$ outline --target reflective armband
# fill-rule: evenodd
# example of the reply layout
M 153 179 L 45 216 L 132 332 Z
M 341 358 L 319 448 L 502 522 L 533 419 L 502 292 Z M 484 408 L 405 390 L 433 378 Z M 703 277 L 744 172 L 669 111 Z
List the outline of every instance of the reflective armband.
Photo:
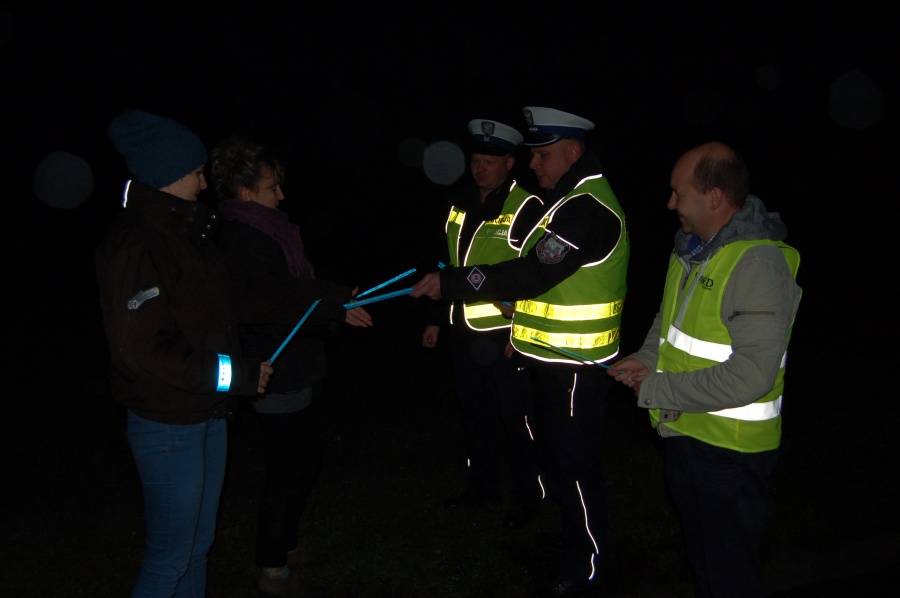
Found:
M 219 371 L 217 391 L 222 392 L 227 392 L 230 387 L 232 379 L 232 373 L 231 360 L 229 356 L 218 354 L 219 362 Z

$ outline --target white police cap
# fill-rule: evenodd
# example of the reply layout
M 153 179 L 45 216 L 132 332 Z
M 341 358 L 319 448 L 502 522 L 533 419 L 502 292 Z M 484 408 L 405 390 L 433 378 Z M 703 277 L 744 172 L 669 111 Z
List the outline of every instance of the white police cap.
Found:
M 468 130 L 471 136 L 472 153 L 479 153 L 491 155 L 505 155 L 514 152 L 518 144 L 522 142 L 524 138 L 520 132 L 513 128 L 497 121 L 486 119 L 472 119 L 468 125 Z
M 593 129 L 595 125 L 591 121 L 576 115 L 551 108 L 528 106 L 523 111 L 528 127 L 528 139 L 521 144 L 527 146 L 540 146 L 552 144 L 562 139 L 571 139 L 584 140 L 586 131 Z

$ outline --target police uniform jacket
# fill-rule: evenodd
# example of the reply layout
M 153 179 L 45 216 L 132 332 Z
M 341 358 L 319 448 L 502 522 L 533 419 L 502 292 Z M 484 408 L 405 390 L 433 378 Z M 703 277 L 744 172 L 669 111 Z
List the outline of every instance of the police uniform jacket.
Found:
M 480 225 L 485 222 L 490 222 L 500 217 L 512 186 L 519 184 L 509 177 L 504 183 L 488 194 L 482 203 L 479 190 L 473 182 L 469 181 L 454 190 L 451 213 L 463 211 L 465 215 L 456 243 L 457 256 L 450 256 L 448 251 L 444 256 L 444 263 L 451 264 L 463 260 Z M 448 310 L 444 302 L 437 304 L 429 302 L 427 309 L 427 324 L 442 326 L 452 322 L 451 338 L 460 341 L 472 338 L 476 335 L 488 335 L 503 343 L 507 341 L 509 336 L 508 323 L 504 329 L 492 330 L 474 330 L 465 324 L 464 301 L 454 301 Z M 540 201 L 533 195 L 514 216 L 513 224 L 525 215 L 514 229 L 522 234 L 527 234 L 529 227 L 533 225 L 540 208 Z M 514 256 L 525 237 L 514 237 L 512 232 L 508 232 L 507 242 L 510 246 L 510 256 Z M 469 256 L 468 263 L 479 263 L 477 257 Z
M 574 197 L 566 202 L 554 215 L 552 236 L 563 240 L 570 248 L 562 259 L 548 263 L 540 259 L 534 248 L 518 258 L 497 264 L 442 270 L 441 275 L 441 294 L 444 299 L 525 299 L 540 296 L 576 272 L 582 265 L 599 261 L 612 252 L 618 241 L 624 224 L 617 215 L 591 197 Z M 539 194 L 545 206 L 551 206 L 571 191 L 585 178 L 602 173 L 601 163 L 590 149 L 561 177 L 554 189 Z M 510 234 L 522 239 L 528 237 L 528 230 L 522 231 L 518 226 L 533 227 L 542 214 L 521 215 L 514 224 Z M 543 363 L 545 367 L 577 369 L 580 365 L 563 363 Z M 517 360 L 527 362 L 534 361 L 515 353 Z

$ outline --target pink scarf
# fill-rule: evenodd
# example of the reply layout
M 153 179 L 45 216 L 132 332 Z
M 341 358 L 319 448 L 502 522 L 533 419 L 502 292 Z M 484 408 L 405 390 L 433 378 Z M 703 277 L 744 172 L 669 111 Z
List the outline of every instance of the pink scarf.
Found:
M 254 202 L 247 202 L 236 199 L 220 200 L 217 207 L 226 220 L 236 220 L 244 223 L 268 235 L 281 246 L 291 275 L 297 278 L 315 278 L 313 265 L 306 258 L 299 227 L 289 221 L 287 214 L 276 209 L 272 209 Z

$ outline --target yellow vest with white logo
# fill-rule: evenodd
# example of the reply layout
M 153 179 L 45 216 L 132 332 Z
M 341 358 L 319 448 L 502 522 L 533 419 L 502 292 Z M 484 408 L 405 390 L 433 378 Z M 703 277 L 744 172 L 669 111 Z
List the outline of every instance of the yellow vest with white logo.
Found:
M 721 316 L 722 301 L 729 277 L 745 252 L 752 247 L 766 244 L 779 246 L 795 279 L 799 263 L 799 253 L 790 245 L 763 240 L 730 242 L 703 263 L 694 265 L 686 281 L 682 282 L 684 269 L 673 253 L 670 260 L 662 304 L 660 331 L 666 336 L 660 340 L 658 372 L 675 373 L 703 369 L 726 361 L 731 354 L 731 338 Z M 775 449 L 779 446 L 781 434 L 781 407 L 786 357 L 785 353 L 774 385 L 767 393 L 746 406 L 705 413 L 682 413 L 678 420 L 662 424 L 680 433 L 713 445 L 742 452 L 752 453 Z M 649 411 L 653 427 L 659 425 L 660 415 L 658 408 Z M 675 324 L 681 312 L 680 324 Z

